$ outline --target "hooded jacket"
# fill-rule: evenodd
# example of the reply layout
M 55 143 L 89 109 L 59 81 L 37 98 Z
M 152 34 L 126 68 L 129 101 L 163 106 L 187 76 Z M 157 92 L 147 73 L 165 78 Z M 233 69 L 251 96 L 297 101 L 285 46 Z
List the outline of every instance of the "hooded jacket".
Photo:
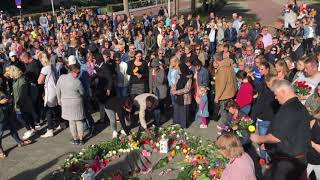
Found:
M 224 59 L 219 66 L 216 73 L 215 80 L 215 98 L 219 100 L 224 100 L 232 98 L 235 96 L 237 88 L 236 78 L 235 73 L 233 69 L 232 60 L 230 59 Z

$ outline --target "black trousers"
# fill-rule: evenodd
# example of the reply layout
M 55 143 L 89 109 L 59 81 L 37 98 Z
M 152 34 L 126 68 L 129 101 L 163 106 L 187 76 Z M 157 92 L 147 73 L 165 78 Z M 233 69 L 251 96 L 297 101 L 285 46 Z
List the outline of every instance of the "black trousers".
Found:
M 271 170 L 270 168 L 271 173 L 271 177 L 265 179 L 276 180 L 300 180 L 303 175 L 304 175 L 304 171 L 306 170 L 307 164 L 306 158 L 302 157 L 303 158 L 279 158 L 275 157 L 272 163 Z

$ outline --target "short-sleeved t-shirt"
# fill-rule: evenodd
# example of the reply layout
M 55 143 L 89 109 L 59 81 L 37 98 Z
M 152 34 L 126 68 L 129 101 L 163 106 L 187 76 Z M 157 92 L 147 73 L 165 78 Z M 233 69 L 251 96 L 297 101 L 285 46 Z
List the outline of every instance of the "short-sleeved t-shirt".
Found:
M 45 82 L 44 86 L 45 90 L 45 94 L 44 105 L 47 106 L 52 107 L 57 105 L 56 92 L 56 82 L 54 74 L 54 71 L 53 73 L 50 65 L 46 66 L 44 66 L 41 70 L 41 74 L 45 75 Z
M 275 155 L 279 156 L 288 157 L 292 157 L 297 155 L 306 154 L 310 143 L 310 128 L 309 123 L 313 118 L 309 114 L 307 110 L 296 97 L 291 99 L 290 99 L 281 106 L 278 112 L 275 116 L 272 122 L 270 127 L 269 132 L 282 142 L 275 144 Z

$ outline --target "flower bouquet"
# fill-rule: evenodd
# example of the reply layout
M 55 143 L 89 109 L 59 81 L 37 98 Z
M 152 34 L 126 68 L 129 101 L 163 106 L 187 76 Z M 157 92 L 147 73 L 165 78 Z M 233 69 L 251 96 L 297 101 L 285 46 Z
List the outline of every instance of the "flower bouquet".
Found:
M 241 119 L 233 120 L 230 125 L 226 125 L 223 130 L 226 132 L 232 132 L 238 136 L 243 144 L 245 144 L 249 142 L 249 138 L 250 134 L 251 133 L 255 132 L 255 127 L 253 124 L 253 120 L 248 116 L 243 116 Z
M 141 174 L 150 173 L 158 169 L 164 168 L 177 156 L 184 157 L 183 162 L 179 163 L 183 166 L 179 169 L 170 169 L 171 171 L 176 170 L 180 170 L 177 179 L 195 179 L 199 180 L 214 179 L 219 179 L 227 161 L 227 159 L 222 156 L 213 142 L 209 140 L 203 140 L 199 137 L 193 136 L 186 132 L 178 126 L 168 126 L 170 127 L 156 129 L 152 130 L 152 135 L 144 132 L 140 133 L 132 133 L 133 141 L 129 141 L 127 137 L 123 139 L 113 139 L 100 144 L 92 145 L 78 153 L 71 154 L 65 161 L 61 168 L 65 180 L 66 179 L 80 179 L 80 177 L 103 177 L 115 179 L 134 179 L 135 176 Z M 137 157 L 144 162 L 142 166 L 148 169 L 131 169 L 131 166 L 124 171 L 118 171 L 113 176 L 104 171 L 110 169 L 109 165 L 111 161 L 120 160 L 125 156 L 130 157 L 129 154 L 134 154 L 133 156 Z M 155 163 L 151 163 L 147 158 L 154 153 L 158 153 L 160 149 L 160 141 L 164 138 L 168 139 L 168 152 L 165 157 Z M 148 147 L 156 151 L 151 151 L 144 149 Z M 162 171 L 166 174 L 169 170 Z M 124 163 L 130 163 L 126 161 Z
M 296 81 L 293 85 L 294 91 L 296 95 L 300 95 L 305 96 L 310 94 L 312 87 L 307 84 L 306 81 Z

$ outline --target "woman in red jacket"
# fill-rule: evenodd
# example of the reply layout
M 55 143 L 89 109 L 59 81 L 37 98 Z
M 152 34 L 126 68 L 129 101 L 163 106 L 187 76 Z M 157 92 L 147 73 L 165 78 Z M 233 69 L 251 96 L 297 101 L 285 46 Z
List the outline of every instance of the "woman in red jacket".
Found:
M 252 80 L 251 79 L 247 74 L 245 71 L 241 70 L 237 72 L 236 77 L 241 81 L 241 85 L 237 93 L 236 97 L 236 101 L 240 108 L 240 112 L 241 111 L 244 113 L 249 114 L 251 109 L 251 105 L 253 100 L 253 86 L 251 83 Z

